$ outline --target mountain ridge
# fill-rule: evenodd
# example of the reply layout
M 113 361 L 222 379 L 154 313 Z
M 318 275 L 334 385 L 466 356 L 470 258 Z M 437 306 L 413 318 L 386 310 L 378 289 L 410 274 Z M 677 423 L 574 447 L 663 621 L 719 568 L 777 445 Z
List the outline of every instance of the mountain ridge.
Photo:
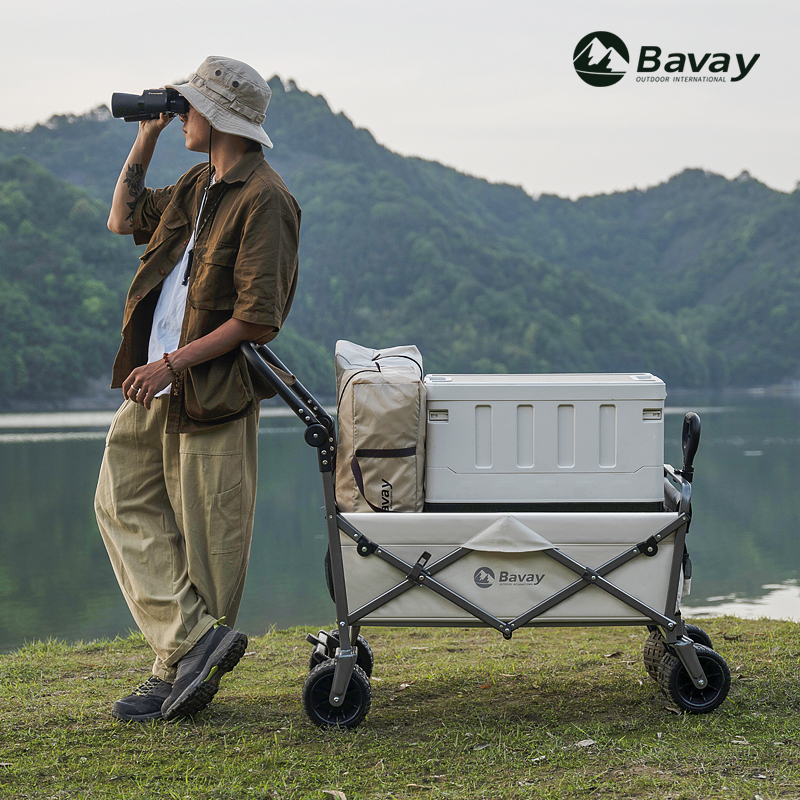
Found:
M 330 354 L 338 337 L 380 347 L 409 341 L 420 345 L 428 368 L 442 372 L 651 371 L 680 386 L 721 386 L 773 382 L 797 374 L 800 349 L 800 280 L 799 193 L 779 193 L 744 174 L 733 180 L 697 169 L 686 170 L 653 187 L 571 199 L 545 194 L 532 198 L 522 188 L 470 176 L 436 162 L 394 153 L 340 112 L 334 115 L 325 99 L 273 78 L 268 124 L 276 148 L 266 154 L 303 207 L 300 286 L 288 324 L 275 343 L 287 363 L 295 352 L 314 378 L 303 382 L 330 392 Z M 135 128 L 96 109 L 83 116 L 56 117 L 27 131 L 0 131 L 0 159 L 23 155 L 108 205 L 120 167 L 135 136 Z M 167 185 L 199 158 L 185 150 L 178 125 L 165 130 L 148 174 L 148 185 Z M 8 243 L 0 241 L 0 278 L 6 273 Z M 135 269 L 136 249 L 125 243 L 131 268 Z M 98 239 L 112 235 L 97 228 Z

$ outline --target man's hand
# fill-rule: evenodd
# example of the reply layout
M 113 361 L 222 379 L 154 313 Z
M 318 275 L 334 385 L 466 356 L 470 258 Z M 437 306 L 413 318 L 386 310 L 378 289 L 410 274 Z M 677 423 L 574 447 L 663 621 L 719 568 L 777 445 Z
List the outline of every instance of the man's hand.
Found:
M 161 114 L 159 118 L 139 121 L 139 134 L 145 137 L 152 136 L 157 138 L 160 134 L 172 120 L 174 117 L 170 114 Z
M 277 332 L 275 327 L 244 322 L 235 318 L 231 318 L 210 333 L 169 354 L 168 358 L 172 368 L 179 372 L 230 351 L 236 347 L 243 341 L 266 342 L 272 339 Z M 140 404 L 149 410 L 154 396 L 171 383 L 174 377 L 164 361 L 160 360 L 135 368 L 124 382 L 122 387 L 124 397 Z
M 144 406 L 149 411 L 152 400 L 158 392 L 167 387 L 173 380 L 173 376 L 163 360 L 160 360 L 135 368 L 124 382 L 122 388 L 124 397 Z

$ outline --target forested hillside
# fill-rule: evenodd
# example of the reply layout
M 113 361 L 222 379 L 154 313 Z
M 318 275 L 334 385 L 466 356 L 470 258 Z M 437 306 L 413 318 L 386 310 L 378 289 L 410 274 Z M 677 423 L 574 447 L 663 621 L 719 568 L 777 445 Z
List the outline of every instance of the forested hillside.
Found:
M 330 395 L 334 340 L 345 337 L 369 346 L 417 343 L 430 371 L 653 371 L 673 386 L 749 385 L 796 376 L 800 359 L 800 195 L 777 193 L 745 175 L 734 181 L 691 169 L 652 189 L 570 200 L 549 196 L 533 199 L 517 187 L 488 183 L 434 163 L 393 154 L 341 114 L 333 114 L 324 99 L 274 80 L 266 127 L 277 147 L 266 154 L 303 206 L 300 286 L 289 322 L 274 346 L 311 388 Z M 0 131 L 0 244 L 0 401 L 77 391 L 82 380 L 107 373 L 117 345 L 124 293 L 141 249 L 104 229 L 106 210 L 116 178 L 136 130 L 100 109 L 82 117 L 55 117 L 29 131 Z M 198 157 L 185 150 L 178 122 L 166 129 L 148 175 L 149 186 L 169 184 Z
M 103 232 L 107 210 L 102 202 L 88 198 L 85 193 L 53 177 L 46 170 L 21 157 L 0 163 L 0 400 L 60 397 L 83 390 L 87 377 L 97 376 L 108 367 L 119 343 L 120 312 L 129 280 L 132 249 L 126 241 Z

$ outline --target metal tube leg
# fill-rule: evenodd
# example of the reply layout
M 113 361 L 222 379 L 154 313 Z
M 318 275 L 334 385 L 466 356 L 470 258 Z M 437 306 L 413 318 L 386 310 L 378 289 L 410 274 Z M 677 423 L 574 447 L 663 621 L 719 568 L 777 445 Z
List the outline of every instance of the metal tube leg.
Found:
M 329 701 L 333 707 L 340 707 L 344 701 L 346 691 L 353 673 L 357 658 L 357 654 L 355 648 L 349 648 L 348 650 L 337 653 L 335 670 L 329 697 Z
M 337 616 L 336 628 L 339 635 L 340 646 L 337 650 L 335 658 L 336 664 L 329 700 L 332 706 L 337 707 L 341 706 L 357 660 L 357 652 L 353 644 L 357 635 L 348 623 L 346 591 L 339 530 L 336 518 L 336 508 L 332 475 L 329 471 L 322 474 L 326 519 L 329 536 L 329 548 L 331 556 L 331 567 Z
M 682 640 L 674 644 L 675 652 L 685 668 L 695 687 L 702 689 L 707 686 L 707 677 L 700 663 L 692 640 L 685 637 Z

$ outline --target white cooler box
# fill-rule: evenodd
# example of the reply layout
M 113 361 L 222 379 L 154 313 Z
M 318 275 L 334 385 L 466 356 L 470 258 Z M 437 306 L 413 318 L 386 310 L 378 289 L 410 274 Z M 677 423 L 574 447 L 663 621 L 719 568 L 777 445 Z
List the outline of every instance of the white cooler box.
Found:
M 664 500 L 663 409 L 666 392 L 664 381 L 650 374 L 436 375 L 427 375 L 426 508 L 431 511 L 493 511 L 502 509 L 660 511 Z

